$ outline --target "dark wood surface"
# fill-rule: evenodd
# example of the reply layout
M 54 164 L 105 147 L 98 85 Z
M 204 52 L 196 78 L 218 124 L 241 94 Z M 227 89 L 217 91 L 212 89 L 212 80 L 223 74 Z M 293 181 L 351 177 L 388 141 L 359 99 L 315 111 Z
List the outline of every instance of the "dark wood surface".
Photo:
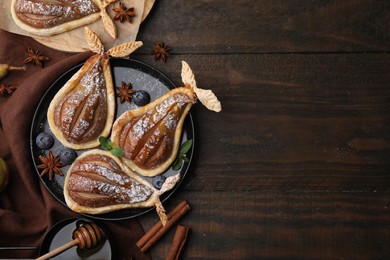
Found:
M 138 37 L 145 46 L 132 57 L 153 65 L 180 85 L 180 60 L 186 60 L 194 70 L 199 87 L 213 90 L 222 102 L 223 110 L 219 114 L 208 111 L 198 103 L 192 111 L 196 127 L 196 152 L 190 170 L 178 192 L 165 204 L 168 210 L 185 198 L 194 209 L 179 223 L 190 226 L 191 232 L 184 254 L 185 259 L 383 259 L 390 258 L 390 5 L 389 1 L 338 0 L 328 1 L 245 1 L 184 1 L 157 1 L 150 15 L 141 27 Z M 167 63 L 155 62 L 149 53 L 155 41 L 163 41 L 173 49 Z M 173 237 L 173 230 L 151 249 L 153 259 L 164 259 Z M 157 220 L 154 212 L 139 218 L 145 229 L 149 229 Z

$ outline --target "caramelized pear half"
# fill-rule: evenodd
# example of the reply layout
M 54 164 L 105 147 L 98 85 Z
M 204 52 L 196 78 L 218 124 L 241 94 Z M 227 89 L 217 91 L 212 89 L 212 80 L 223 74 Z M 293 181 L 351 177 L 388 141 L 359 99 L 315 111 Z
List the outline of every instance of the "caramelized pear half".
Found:
M 125 111 L 114 123 L 111 138 L 112 142 L 123 149 L 124 153 L 122 160 L 133 170 L 144 176 L 154 176 L 162 173 L 167 170 L 176 158 L 181 140 L 182 129 L 185 118 L 196 99 L 193 89 L 189 86 L 174 89 L 145 106 L 134 110 Z
M 109 135 L 114 118 L 115 110 L 115 95 L 109 63 L 108 55 L 104 54 L 95 54 L 85 62 L 81 68 L 60 90 L 55 96 L 51 102 L 47 114 L 49 125 L 53 133 L 56 137 L 64 146 L 75 149 L 85 149 L 99 146 L 99 137 Z
M 85 25 L 90 24 L 102 18 L 104 27 L 109 34 L 114 38 L 116 38 L 116 28 L 106 9 L 114 0 L 7 0 L 11 2 L 10 7 L 12 17 L 16 25 L 28 32 L 40 36 L 51 36 L 72 30 Z
M 179 175 L 170 176 L 165 182 L 160 190 L 155 189 L 150 183 L 135 174 L 122 163 L 117 157 L 113 156 L 110 152 L 95 149 L 84 153 L 76 159 L 69 169 L 66 176 L 64 188 L 64 194 L 65 200 L 70 209 L 76 212 L 82 213 L 97 214 L 128 208 L 138 208 L 156 206 L 157 212 L 162 220 L 166 221 L 165 211 L 161 204 L 159 197 L 161 194 L 174 187 L 179 179 Z

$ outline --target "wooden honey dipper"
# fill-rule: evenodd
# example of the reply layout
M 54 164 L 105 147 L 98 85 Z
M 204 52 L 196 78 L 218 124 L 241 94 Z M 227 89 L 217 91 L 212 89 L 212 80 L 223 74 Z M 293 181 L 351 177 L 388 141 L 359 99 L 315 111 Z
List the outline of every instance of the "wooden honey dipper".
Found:
M 83 250 L 84 249 L 90 249 L 100 244 L 105 238 L 103 231 L 94 223 L 85 223 L 81 225 L 75 230 L 74 229 L 72 236 L 73 240 L 53 250 L 36 259 L 39 260 L 48 259 L 76 245 L 77 245 L 79 249 Z

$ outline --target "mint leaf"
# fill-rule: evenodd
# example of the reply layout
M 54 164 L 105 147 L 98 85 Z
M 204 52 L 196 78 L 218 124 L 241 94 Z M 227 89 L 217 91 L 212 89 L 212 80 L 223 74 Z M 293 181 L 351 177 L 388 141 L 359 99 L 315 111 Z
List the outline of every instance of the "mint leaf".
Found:
M 112 142 L 110 140 L 103 136 L 100 136 L 99 138 L 99 142 L 103 148 L 107 150 L 111 150 L 113 148 L 112 146 Z
M 178 171 L 182 166 L 183 165 L 183 161 L 178 157 L 174 163 L 172 167 L 172 168 L 174 171 Z
M 114 148 L 110 150 L 111 154 L 112 154 L 118 157 L 122 157 L 124 154 L 124 152 L 121 147 L 115 146 Z
M 181 155 L 181 160 L 188 163 L 189 161 L 189 160 L 184 154 L 182 157 Z
M 111 152 L 114 156 L 121 157 L 124 155 L 124 150 L 123 152 L 122 148 L 117 146 L 113 147 L 113 145 L 112 141 L 111 141 L 105 137 L 104 136 L 100 136 L 99 138 L 99 142 L 103 148 Z
M 180 159 L 180 155 L 179 157 L 178 155 L 173 164 L 173 165 L 178 164 Z
M 182 167 L 184 162 L 189 162 L 189 160 L 186 155 L 187 151 L 188 152 L 192 145 L 193 141 L 194 140 L 190 139 L 186 141 L 181 145 L 181 146 L 179 154 L 176 159 L 172 166 L 172 169 L 176 171 L 177 171 Z
M 180 151 L 181 154 L 184 154 L 188 152 L 192 145 L 193 141 L 194 140 L 190 139 L 186 141 L 182 144 Z

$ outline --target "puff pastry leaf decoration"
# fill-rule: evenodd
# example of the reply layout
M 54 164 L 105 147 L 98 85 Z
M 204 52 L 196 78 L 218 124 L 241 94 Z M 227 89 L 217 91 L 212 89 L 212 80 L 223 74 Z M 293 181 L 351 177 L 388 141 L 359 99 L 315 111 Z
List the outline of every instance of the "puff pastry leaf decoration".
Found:
M 210 110 L 217 112 L 220 112 L 222 109 L 220 101 L 217 98 L 214 93 L 210 90 L 206 90 L 198 88 L 195 88 L 194 90 L 198 99 L 204 106 Z
M 182 74 L 185 81 L 185 87 L 175 88 L 147 105 L 136 109 L 127 111 L 120 116 L 114 123 L 111 136 L 111 139 L 114 145 L 121 147 L 124 152 L 122 159 L 132 170 L 144 176 L 154 176 L 162 173 L 169 168 L 176 158 L 181 141 L 182 131 L 184 120 L 190 109 L 197 99 L 196 94 L 196 83 L 192 72 L 187 63 L 183 63 L 183 69 Z M 216 98 L 215 96 L 210 98 Z
M 192 70 L 186 61 L 182 61 L 182 66 L 181 75 L 182 81 L 185 85 L 189 85 L 193 88 L 197 88 L 195 77 Z
M 132 53 L 137 49 L 141 47 L 142 47 L 143 43 L 141 41 L 137 41 L 135 42 L 127 42 L 111 48 L 111 49 L 107 51 L 107 54 L 113 57 L 124 57 L 128 56 Z
M 106 11 L 107 7 L 112 3 L 116 1 L 117 0 L 99 0 L 102 1 L 102 5 L 101 10 L 102 8 L 101 15 L 102 21 L 106 31 L 112 38 L 117 38 L 117 29 L 113 21 Z
M 11 11 L 12 17 L 18 27 L 35 35 L 45 36 L 49 36 L 69 31 L 74 29 L 94 22 L 102 18 L 106 30 L 112 37 L 116 38 L 116 27 L 107 13 L 107 6 L 116 1 L 112 0 L 12 0 L 11 5 Z
M 101 41 L 95 33 L 88 27 L 84 27 L 85 33 L 85 37 L 86 37 L 89 49 L 93 52 L 100 54 L 104 52 L 104 46 Z
M 65 200 L 70 209 L 78 213 L 99 214 L 129 208 L 138 208 L 156 206 L 156 210 L 164 225 L 167 220 L 164 208 L 159 200 L 159 196 L 169 189 L 165 189 L 160 191 L 156 189 L 148 182 L 135 174 L 123 164 L 119 158 L 114 156 L 109 152 L 95 149 L 84 153 L 76 159 L 67 172 L 64 187 L 64 194 Z M 169 178 L 165 181 L 174 182 L 168 185 L 170 189 L 176 184 L 179 179 L 176 175 Z
M 220 112 L 222 109 L 220 101 L 217 98 L 214 93 L 210 90 L 206 90 L 198 88 L 197 89 L 195 77 L 191 69 L 188 64 L 184 61 L 182 61 L 182 73 L 181 71 L 182 82 L 189 85 L 193 88 L 196 95 L 199 100 L 204 106 L 210 110 L 217 112 Z
M 47 115 L 50 128 L 55 136 L 64 146 L 75 149 L 84 149 L 97 147 L 100 145 L 99 140 L 100 136 L 108 137 L 110 133 L 114 118 L 116 105 L 115 100 L 115 94 L 109 61 L 109 55 L 104 52 L 104 48 L 98 37 L 88 28 L 85 28 L 86 37 L 91 48 L 96 54 L 89 58 L 84 64 L 57 93 L 50 104 Z

